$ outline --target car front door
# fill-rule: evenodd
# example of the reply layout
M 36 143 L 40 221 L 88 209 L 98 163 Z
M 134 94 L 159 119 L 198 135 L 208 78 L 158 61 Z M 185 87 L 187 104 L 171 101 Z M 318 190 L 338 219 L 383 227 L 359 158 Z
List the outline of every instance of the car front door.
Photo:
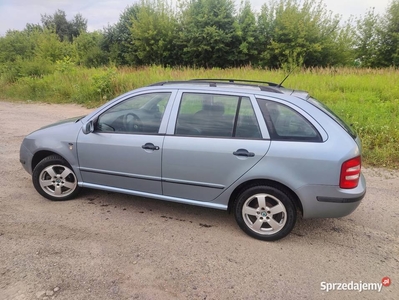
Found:
M 228 187 L 255 165 L 268 151 L 270 144 L 265 123 L 258 123 L 257 119 L 261 116 L 260 111 L 256 112 L 253 108 L 254 98 L 250 95 L 199 93 L 180 91 L 172 111 L 171 118 L 163 148 L 162 163 L 162 186 L 164 195 L 169 196 L 200 201 L 212 201 Z
M 88 134 L 80 133 L 78 137 L 77 147 L 80 169 L 85 186 L 98 188 L 105 187 L 110 187 L 125 190 L 131 190 L 155 194 L 162 194 L 161 179 L 161 155 L 168 114 L 172 104 L 168 101 L 174 97 L 175 92 L 166 91 L 141 93 L 128 98 L 114 105 L 94 118 L 94 131 Z

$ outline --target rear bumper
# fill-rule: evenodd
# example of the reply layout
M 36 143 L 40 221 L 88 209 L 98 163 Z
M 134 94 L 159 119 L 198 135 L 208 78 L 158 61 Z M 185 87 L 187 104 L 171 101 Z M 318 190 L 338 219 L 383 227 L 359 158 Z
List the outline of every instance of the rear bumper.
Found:
M 301 188 L 296 191 L 302 203 L 303 211 L 303 218 L 333 218 L 346 216 L 353 212 L 360 204 L 366 193 L 366 182 L 362 173 L 358 185 L 355 189 L 342 189 L 337 186 L 325 186 L 319 185 L 315 186 L 308 185 Z
M 358 197 L 345 198 L 339 197 L 340 198 L 334 197 L 324 197 L 320 196 L 316 197 L 319 202 L 336 203 L 351 203 L 358 202 L 362 200 L 365 194 L 362 195 Z

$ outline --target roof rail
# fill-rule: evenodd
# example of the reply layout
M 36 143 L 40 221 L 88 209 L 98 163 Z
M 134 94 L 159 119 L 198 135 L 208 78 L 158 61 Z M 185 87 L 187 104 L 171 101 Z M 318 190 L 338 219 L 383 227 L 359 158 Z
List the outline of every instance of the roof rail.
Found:
M 262 81 L 245 80 L 237 79 L 190 79 L 192 80 L 178 81 L 165 81 L 152 84 L 149 86 L 163 86 L 169 84 L 185 84 L 200 83 L 209 84 L 210 87 L 217 87 L 217 84 L 232 84 L 242 86 L 247 86 L 256 87 L 263 91 L 278 93 L 284 93 L 280 89 L 282 86 L 278 84 L 270 82 Z M 263 85 L 259 85 L 259 83 L 263 84 L 267 84 L 267 86 Z
M 186 80 L 180 81 L 175 81 L 171 80 L 173 81 L 163 81 L 151 84 L 148 86 L 162 86 L 168 84 L 189 84 L 190 82 Z
M 238 86 L 247 87 L 255 87 L 264 92 L 267 92 L 283 94 L 283 91 L 279 88 L 283 87 L 275 83 L 263 81 L 242 80 L 238 79 L 235 83 L 234 79 L 193 79 L 189 80 L 163 81 L 151 84 L 148 86 L 164 86 L 170 84 L 181 84 L 200 83 L 207 84 L 211 87 L 216 87 L 220 84 L 233 84 Z M 269 85 L 261 85 L 256 83 L 267 84 Z
M 211 78 L 207 79 L 192 79 L 188 81 L 199 81 L 212 82 L 219 81 L 233 83 L 257 83 L 266 84 L 270 86 L 277 87 L 282 87 L 281 85 L 276 83 L 265 81 L 250 80 L 236 79 L 220 79 Z

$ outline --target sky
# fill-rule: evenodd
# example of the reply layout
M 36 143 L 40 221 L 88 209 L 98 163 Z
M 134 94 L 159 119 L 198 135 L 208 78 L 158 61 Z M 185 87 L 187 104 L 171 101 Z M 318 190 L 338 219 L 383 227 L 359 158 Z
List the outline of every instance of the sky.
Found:
M 58 9 L 65 11 L 68 20 L 72 19 L 77 13 L 81 13 L 84 18 L 88 20 L 88 30 L 90 31 L 102 29 L 109 24 L 113 24 L 117 22 L 122 11 L 129 5 L 133 4 L 136 0 L 37 0 L 0 0 L 0 36 L 4 36 L 7 30 L 12 29 L 20 30 L 24 29 L 27 23 L 31 23 L 36 24 L 40 23 L 41 15 L 44 14 L 52 15 Z M 391 0 L 322 0 L 328 9 L 335 14 L 340 14 L 343 20 L 347 19 L 352 15 L 358 17 L 365 14 L 371 8 L 374 6 L 376 13 L 383 15 Z M 254 10 L 259 10 L 262 5 L 269 0 L 250 0 Z M 237 3 L 236 8 L 238 7 L 239 0 L 236 0 Z

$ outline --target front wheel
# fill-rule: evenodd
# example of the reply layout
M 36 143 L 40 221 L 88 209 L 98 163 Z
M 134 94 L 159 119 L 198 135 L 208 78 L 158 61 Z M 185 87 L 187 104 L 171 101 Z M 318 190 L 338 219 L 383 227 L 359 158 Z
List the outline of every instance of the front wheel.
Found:
M 80 189 L 75 173 L 66 161 L 61 157 L 57 155 L 53 155 L 45 158 L 38 163 L 34 169 L 32 176 L 33 185 L 38 192 L 43 196 L 51 200 L 66 200 L 74 198 L 79 193 Z
M 249 235 L 257 239 L 268 241 L 274 241 L 282 238 L 289 234 L 295 225 L 296 219 L 296 208 L 292 199 L 289 195 L 282 190 L 276 187 L 259 185 L 250 187 L 241 193 L 237 198 L 234 210 L 236 220 L 241 229 Z

